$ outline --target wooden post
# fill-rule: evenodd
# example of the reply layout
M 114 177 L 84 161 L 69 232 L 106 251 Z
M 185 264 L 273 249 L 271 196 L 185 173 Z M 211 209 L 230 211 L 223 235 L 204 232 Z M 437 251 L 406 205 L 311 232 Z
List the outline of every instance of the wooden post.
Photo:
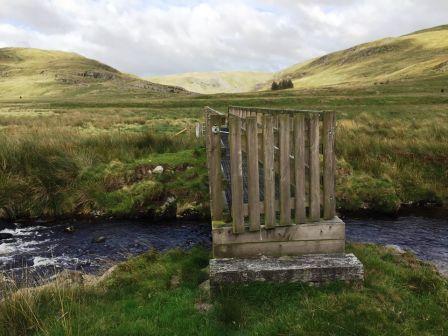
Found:
M 310 176 L 310 217 L 311 221 L 319 221 L 320 217 L 320 176 L 319 153 L 319 116 L 316 112 L 310 115 L 310 120 L 309 124 L 310 128 L 309 132 L 310 168 L 309 166 Z
M 259 184 L 259 175 L 258 144 L 258 135 L 257 116 L 252 116 L 247 118 L 246 129 L 248 171 L 248 196 L 249 218 L 249 229 L 252 231 L 256 231 L 260 229 L 260 212 L 259 205 L 260 201 Z
M 230 114 L 229 119 L 230 156 L 231 174 L 232 209 L 233 231 L 235 233 L 240 233 L 244 232 L 243 194 L 243 186 L 242 163 L 241 138 L 241 118 Z
M 335 215 L 335 170 L 336 166 L 334 145 L 335 141 L 335 112 L 326 112 L 323 117 L 323 140 L 324 150 L 323 154 L 324 164 L 324 176 L 323 180 L 324 198 L 324 219 L 332 219 Z
M 306 206 L 305 183 L 305 155 L 306 157 L 305 148 L 305 119 L 303 114 L 298 114 L 294 116 L 294 152 L 295 190 L 295 224 L 306 223 Z
M 210 145 L 209 156 L 210 163 L 209 164 L 209 181 L 210 185 L 211 209 L 211 213 L 212 221 L 222 221 L 223 217 L 223 189 L 222 185 L 221 162 L 221 138 L 219 130 L 222 120 L 222 116 L 216 115 L 210 115 L 209 122 L 210 120 L 208 133 Z
M 265 228 L 271 228 L 275 227 L 275 186 L 274 153 L 274 119 L 272 115 L 266 114 L 263 117 L 263 152 L 264 160 L 263 164 L 264 170 L 264 212 Z
M 290 175 L 290 129 L 289 114 L 281 114 L 279 117 L 279 145 L 280 153 L 279 162 L 280 184 L 280 225 L 291 225 L 291 199 L 290 190 L 291 186 Z

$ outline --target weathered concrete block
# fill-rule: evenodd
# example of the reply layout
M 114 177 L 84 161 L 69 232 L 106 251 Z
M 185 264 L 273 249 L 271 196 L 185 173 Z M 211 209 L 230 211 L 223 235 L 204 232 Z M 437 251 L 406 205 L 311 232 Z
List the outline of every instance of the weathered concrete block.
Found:
M 258 282 L 281 283 L 297 283 L 323 284 L 334 281 L 339 281 L 359 283 L 363 281 L 364 274 L 363 269 L 363 265 L 355 255 L 351 254 L 318 254 L 277 258 L 273 257 L 263 257 L 256 259 L 240 259 L 232 258 L 214 259 L 210 260 L 210 283 L 213 290 L 221 285 L 228 284 Z

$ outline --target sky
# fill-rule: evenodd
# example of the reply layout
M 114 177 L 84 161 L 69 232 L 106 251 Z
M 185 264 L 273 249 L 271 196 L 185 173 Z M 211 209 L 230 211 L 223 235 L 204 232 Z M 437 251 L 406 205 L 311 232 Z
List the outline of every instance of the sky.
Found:
M 121 71 L 142 76 L 159 75 L 198 71 L 277 71 L 291 65 L 325 54 L 384 37 L 403 35 L 417 30 L 448 23 L 448 0 L 238 0 L 191 0 L 185 1 L 169 0 L 0 0 L 0 47 L 28 47 L 76 52 L 84 56 L 95 59 L 114 67 Z

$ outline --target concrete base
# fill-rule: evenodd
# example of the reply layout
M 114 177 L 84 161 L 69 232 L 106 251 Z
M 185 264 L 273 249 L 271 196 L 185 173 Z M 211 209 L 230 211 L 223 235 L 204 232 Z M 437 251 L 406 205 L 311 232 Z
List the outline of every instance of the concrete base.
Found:
M 256 259 L 240 259 L 232 258 L 214 259 L 210 260 L 210 283 L 212 290 L 224 284 L 259 282 L 280 283 L 307 283 L 319 285 L 334 281 L 338 281 L 362 283 L 364 277 L 363 266 L 356 256 L 352 254 L 315 254 L 313 255 L 308 255 L 288 257 L 263 257 Z

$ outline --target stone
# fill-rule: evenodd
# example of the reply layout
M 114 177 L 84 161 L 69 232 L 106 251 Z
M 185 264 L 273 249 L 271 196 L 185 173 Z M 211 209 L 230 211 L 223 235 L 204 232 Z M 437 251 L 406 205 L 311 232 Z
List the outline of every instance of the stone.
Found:
M 200 312 L 204 313 L 208 312 L 212 307 L 213 309 L 213 305 L 209 303 L 199 302 L 195 304 L 195 309 Z
M 179 287 L 181 280 L 180 282 L 180 277 L 177 275 L 173 275 L 170 280 L 170 288 L 175 288 Z
M 51 277 L 50 280 L 54 285 L 60 286 L 60 285 L 64 286 L 83 285 L 84 280 L 83 277 L 83 273 L 79 271 L 67 270 L 63 270 L 63 271 Z
M 13 235 L 10 233 L 0 233 L 0 240 L 9 239 L 13 238 Z
M 95 238 L 91 241 L 94 243 L 103 243 L 107 240 L 106 239 L 104 236 L 100 236 Z
M 388 244 L 384 247 L 392 251 L 392 254 L 397 255 L 401 255 L 407 252 L 399 246 L 397 245 L 392 244 Z
M 161 174 L 165 171 L 164 170 L 163 166 L 159 166 L 161 165 L 157 166 L 152 170 L 152 173 L 157 174 Z
M 64 228 L 64 232 L 68 233 L 72 233 L 75 232 L 75 227 L 73 226 L 68 226 Z
M 210 295 L 210 291 L 211 287 L 210 284 L 210 280 L 205 280 L 207 281 L 202 282 L 199 286 L 200 291 L 207 295 L 208 296 Z
M 172 220 L 176 218 L 177 208 L 177 202 L 175 197 L 168 197 L 164 204 L 158 209 L 156 213 L 158 220 Z
M 363 265 L 354 254 L 320 254 L 297 256 L 286 258 L 267 257 L 252 259 L 240 259 L 232 258 L 210 259 L 210 283 L 212 291 L 216 290 L 220 285 L 241 283 L 244 284 L 254 282 L 283 283 L 307 283 L 313 285 L 319 285 L 328 283 L 334 281 L 341 281 L 358 284 L 362 283 L 364 278 Z

